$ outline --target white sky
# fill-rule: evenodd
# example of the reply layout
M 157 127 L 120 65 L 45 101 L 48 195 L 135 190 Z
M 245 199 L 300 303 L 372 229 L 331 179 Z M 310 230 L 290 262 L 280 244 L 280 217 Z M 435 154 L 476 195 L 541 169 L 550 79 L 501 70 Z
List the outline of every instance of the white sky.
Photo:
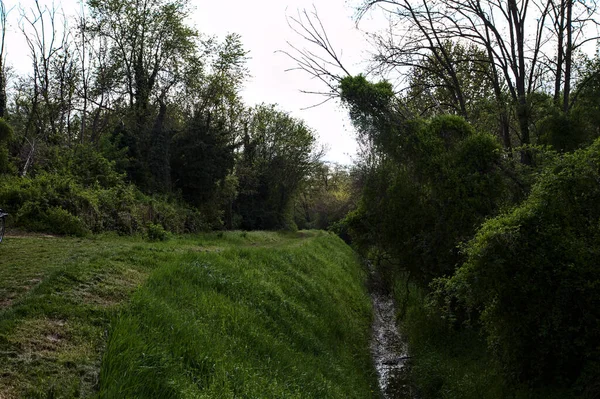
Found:
M 321 91 L 326 89 L 322 83 L 311 79 L 307 74 L 300 71 L 284 71 L 295 66 L 292 60 L 277 50 L 290 50 L 285 41 L 291 41 L 300 48 L 306 44 L 287 26 L 286 15 L 297 16 L 298 10 L 316 8 L 331 40 L 347 68 L 354 74 L 361 72 L 367 57 L 367 41 L 364 36 L 356 27 L 352 18 L 356 6 L 361 0 L 201 0 L 191 0 L 194 9 L 193 22 L 201 33 L 222 38 L 228 33 L 239 33 L 246 49 L 250 51 L 248 66 L 251 76 L 242 93 L 248 107 L 262 102 L 279 104 L 280 108 L 303 120 L 319 134 L 320 142 L 328 147 L 328 151 L 325 160 L 340 163 L 349 164 L 357 148 L 353 130 L 345 112 L 338 103 L 331 101 L 316 108 L 302 109 L 323 101 L 322 97 L 301 93 L 300 90 Z M 29 63 L 25 46 L 17 30 L 18 9 L 14 9 L 9 16 L 10 28 L 6 43 L 8 62 L 19 71 L 28 71 Z M 78 0 L 55 0 L 56 5 L 61 3 L 66 15 L 79 10 Z M 28 8 L 34 5 L 33 0 L 4 0 L 8 8 L 18 4 L 22 7 Z M 374 25 L 374 20 L 366 20 L 361 26 Z M 39 0 L 43 4 L 52 4 L 52 0 Z

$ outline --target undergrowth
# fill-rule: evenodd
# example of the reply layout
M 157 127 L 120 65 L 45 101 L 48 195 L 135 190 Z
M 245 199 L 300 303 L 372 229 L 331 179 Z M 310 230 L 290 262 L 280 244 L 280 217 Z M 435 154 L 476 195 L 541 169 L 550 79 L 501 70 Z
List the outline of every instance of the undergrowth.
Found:
M 456 326 L 444 319 L 440 315 L 427 305 L 427 298 L 425 293 L 413 283 L 407 284 L 405 277 L 395 278 L 394 293 L 399 309 L 404 311 L 399 320 L 399 328 L 408 343 L 411 360 L 410 376 L 417 389 L 420 399 L 503 399 L 507 398 L 522 399 L 563 399 L 576 398 L 573 394 L 563 390 L 559 391 L 536 387 L 518 386 L 507 382 L 500 367 L 488 350 L 487 344 L 477 328 L 466 326 Z

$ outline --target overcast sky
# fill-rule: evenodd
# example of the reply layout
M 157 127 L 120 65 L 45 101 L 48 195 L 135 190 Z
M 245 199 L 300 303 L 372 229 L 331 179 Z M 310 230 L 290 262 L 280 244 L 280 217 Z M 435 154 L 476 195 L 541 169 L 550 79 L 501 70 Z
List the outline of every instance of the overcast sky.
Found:
M 314 4 L 333 44 L 342 56 L 344 63 L 354 68 L 353 73 L 358 73 L 363 69 L 360 64 L 366 57 L 367 43 L 362 34 L 358 31 L 352 18 L 357 0 L 322 0 L 318 1 L 302 0 L 272 0 L 199 2 L 194 18 L 200 31 L 221 36 L 229 32 L 236 32 L 242 35 L 243 43 L 250 52 L 249 68 L 252 76 L 243 93 L 248 105 L 263 102 L 280 104 L 282 108 L 303 119 L 318 132 L 321 142 L 329 148 L 326 160 L 349 164 L 357 149 L 353 131 L 345 112 L 337 103 L 333 101 L 312 109 L 302 109 L 323 101 L 321 97 L 301 93 L 300 89 L 312 91 L 320 91 L 325 89 L 322 83 L 312 79 L 302 71 L 285 71 L 295 66 L 294 61 L 276 50 L 288 50 L 287 40 L 302 48 L 305 44 L 289 27 L 286 20 L 286 15 L 297 17 L 299 10 L 306 9 L 312 11 Z
M 220 0 L 191 0 L 194 9 L 193 24 L 201 33 L 222 38 L 228 33 L 239 33 L 249 54 L 248 68 L 252 76 L 244 87 L 243 96 L 248 106 L 264 102 L 280 104 L 280 108 L 302 119 L 319 134 L 320 142 L 329 148 L 325 160 L 349 164 L 356 151 L 354 133 L 345 111 L 337 103 L 332 101 L 315 108 L 303 109 L 322 101 L 321 97 L 301 93 L 300 90 L 318 91 L 326 89 L 322 84 L 300 71 L 284 71 L 294 67 L 294 62 L 277 50 L 290 50 L 286 42 L 290 41 L 300 47 L 304 46 L 302 39 L 295 35 L 288 26 L 285 15 L 296 16 L 299 10 L 316 8 L 333 44 L 351 73 L 360 73 L 364 68 L 364 62 L 368 57 L 368 45 L 364 36 L 356 27 L 352 17 L 360 0 Z M 26 49 L 15 24 L 20 11 L 14 9 L 9 17 L 11 25 L 6 44 L 9 63 L 21 71 L 28 71 L 30 62 L 27 57 Z M 54 0 L 55 4 L 61 4 L 66 14 L 75 13 L 79 8 L 77 0 Z M 4 0 L 8 7 L 19 4 L 26 8 L 33 5 L 33 0 Z M 368 18 L 361 25 L 361 29 L 377 29 L 377 21 Z M 40 0 L 40 3 L 52 4 L 52 0 Z

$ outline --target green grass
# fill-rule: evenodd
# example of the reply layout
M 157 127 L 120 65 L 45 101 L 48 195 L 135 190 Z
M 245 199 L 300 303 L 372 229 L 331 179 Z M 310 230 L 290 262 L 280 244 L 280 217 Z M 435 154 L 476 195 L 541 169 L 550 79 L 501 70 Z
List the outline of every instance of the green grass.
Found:
M 337 238 L 324 233 L 304 232 L 295 234 L 228 232 L 178 237 L 165 242 L 149 243 L 140 238 L 109 236 L 80 239 L 37 236 L 18 237 L 8 236 L 0 247 L 0 398 L 148 397 L 370 397 L 375 384 L 368 351 L 370 305 L 363 287 L 364 276 L 352 252 Z
M 188 397 L 193 398 L 371 398 L 374 383 L 368 350 L 370 307 L 363 285 L 364 276 L 352 252 L 336 236 L 321 235 L 279 246 L 228 249 L 223 251 L 187 255 L 156 270 L 143 288 L 134 295 L 131 307 L 116 318 L 102 365 L 100 398 Z

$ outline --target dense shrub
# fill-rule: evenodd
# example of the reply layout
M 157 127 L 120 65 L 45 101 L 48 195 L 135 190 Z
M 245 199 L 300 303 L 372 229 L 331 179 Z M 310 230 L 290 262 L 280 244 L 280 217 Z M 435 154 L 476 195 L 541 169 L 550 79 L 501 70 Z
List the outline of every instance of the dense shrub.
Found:
M 146 236 L 149 241 L 165 241 L 169 238 L 168 236 L 168 232 L 164 229 L 162 225 L 158 224 L 149 223 L 147 226 Z
M 11 165 L 9 161 L 9 154 L 8 149 L 6 145 L 13 135 L 13 130 L 11 126 L 2 118 L 0 118 L 0 174 L 5 173 L 11 171 Z
M 12 225 L 31 231 L 48 232 L 59 234 L 82 235 L 89 231 L 94 232 L 115 231 L 121 234 L 130 234 L 144 231 L 147 223 L 160 223 L 166 230 L 177 233 L 196 232 L 214 227 L 197 211 L 166 198 L 154 198 L 143 194 L 132 185 L 121 182 L 111 187 L 103 188 L 98 183 L 86 188 L 71 176 L 46 173 L 42 173 L 32 177 L 21 178 L 14 176 L 6 176 L 0 183 L 0 205 L 14 216 Z
M 511 192 L 502 168 L 504 162 L 497 139 L 490 135 L 477 133 L 461 118 L 454 116 L 443 116 L 413 126 L 421 126 L 405 139 L 407 156 L 402 163 L 390 158 L 384 159 L 367 175 L 363 196 L 358 210 L 347 217 L 347 225 L 354 243 L 365 252 L 375 247 L 390 256 L 424 286 L 435 277 L 451 274 L 463 258 L 456 247 L 462 242 L 471 238 L 482 221 L 499 211 L 503 204 L 510 201 Z
M 568 154 L 541 175 L 527 200 L 513 210 L 484 223 L 473 240 L 465 248 L 466 261 L 452 278 L 437 281 L 437 296 L 449 317 L 469 317 L 480 322 L 488 339 L 488 345 L 504 366 L 507 374 L 517 380 L 546 384 L 551 382 L 569 384 L 582 375 L 581 386 L 588 386 L 598 375 L 597 364 L 600 352 L 600 139 L 587 149 Z

